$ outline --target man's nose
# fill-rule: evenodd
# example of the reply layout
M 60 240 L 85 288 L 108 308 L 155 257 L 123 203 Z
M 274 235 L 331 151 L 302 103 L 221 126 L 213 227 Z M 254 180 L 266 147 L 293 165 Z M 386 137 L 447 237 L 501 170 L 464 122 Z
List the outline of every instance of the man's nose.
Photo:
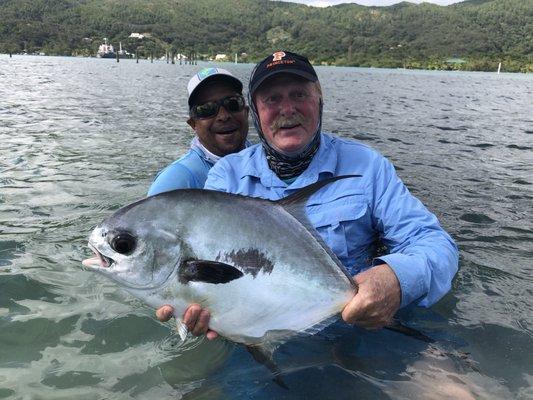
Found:
M 280 103 L 280 110 L 283 115 L 292 115 L 295 113 L 296 109 L 296 105 L 294 101 L 289 97 L 287 96 L 282 99 Z
M 231 113 L 227 111 L 223 105 L 220 105 L 218 112 L 216 116 L 217 120 L 225 121 L 226 120 L 230 118 Z

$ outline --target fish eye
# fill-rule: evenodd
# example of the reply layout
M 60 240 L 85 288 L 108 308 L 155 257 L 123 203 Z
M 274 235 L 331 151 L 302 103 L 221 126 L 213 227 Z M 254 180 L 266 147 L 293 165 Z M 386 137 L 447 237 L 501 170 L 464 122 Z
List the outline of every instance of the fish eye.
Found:
M 110 241 L 110 245 L 113 250 L 120 254 L 127 255 L 134 251 L 136 247 L 136 241 L 135 237 L 130 234 L 131 233 L 123 232 L 114 236 Z

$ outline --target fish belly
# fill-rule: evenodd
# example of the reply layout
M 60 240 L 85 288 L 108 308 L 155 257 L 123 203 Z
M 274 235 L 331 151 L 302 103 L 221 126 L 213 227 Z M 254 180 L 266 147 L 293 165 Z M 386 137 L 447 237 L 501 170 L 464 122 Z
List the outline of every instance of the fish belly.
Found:
M 353 295 L 351 287 L 347 285 L 343 288 L 333 288 L 323 287 L 319 281 L 302 281 L 286 275 L 273 273 L 254 277 L 248 275 L 224 285 L 211 285 L 199 283 L 194 283 L 199 299 L 204 299 L 203 306 L 210 310 L 211 316 L 210 327 L 223 336 L 231 340 L 248 344 L 260 343 L 270 334 L 274 332 L 283 332 L 284 337 L 296 333 L 303 332 L 340 312 Z

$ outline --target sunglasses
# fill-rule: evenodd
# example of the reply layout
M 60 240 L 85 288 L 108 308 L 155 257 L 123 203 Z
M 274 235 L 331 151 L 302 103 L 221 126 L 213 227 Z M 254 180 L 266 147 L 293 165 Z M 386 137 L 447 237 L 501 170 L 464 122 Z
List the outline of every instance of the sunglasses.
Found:
M 245 103 L 243 96 L 239 95 L 231 95 L 215 101 L 210 101 L 203 104 L 197 105 L 192 106 L 190 110 L 190 116 L 193 118 L 204 119 L 211 118 L 217 115 L 221 106 L 223 106 L 228 112 L 232 113 L 236 113 L 241 111 L 244 109 Z

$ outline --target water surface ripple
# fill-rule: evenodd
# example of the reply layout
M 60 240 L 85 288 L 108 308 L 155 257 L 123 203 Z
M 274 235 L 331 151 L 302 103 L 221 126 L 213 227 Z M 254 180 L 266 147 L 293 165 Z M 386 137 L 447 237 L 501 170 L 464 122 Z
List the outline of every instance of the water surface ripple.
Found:
M 402 320 L 436 340 L 432 345 L 388 331 L 368 332 L 337 323 L 317 335 L 288 342 L 275 353 L 289 391 L 276 386 L 263 366 L 256 364 L 245 350 L 221 340 L 211 343 L 201 340 L 179 341 L 170 323 L 162 324 L 153 319 L 153 311 L 106 280 L 80 268 L 80 260 L 90 254 L 85 245 L 91 228 L 115 209 L 143 196 L 156 171 L 185 151 L 193 135 L 185 122 L 187 117 L 185 90 L 188 77 L 201 66 L 108 60 L 0 55 L 0 399 L 135 399 L 158 398 L 354 399 L 427 398 L 447 391 L 451 398 L 461 398 L 467 389 L 478 399 L 533 398 L 533 267 L 533 120 L 531 113 L 533 78 L 529 75 L 439 72 L 317 67 L 325 95 L 324 128 L 344 137 L 354 138 L 376 148 L 392 160 L 409 188 L 435 213 L 460 246 L 461 268 L 450 293 L 430 310 L 412 308 L 401 311 Z M 246 82 L 252 66 L 224 64 Z

